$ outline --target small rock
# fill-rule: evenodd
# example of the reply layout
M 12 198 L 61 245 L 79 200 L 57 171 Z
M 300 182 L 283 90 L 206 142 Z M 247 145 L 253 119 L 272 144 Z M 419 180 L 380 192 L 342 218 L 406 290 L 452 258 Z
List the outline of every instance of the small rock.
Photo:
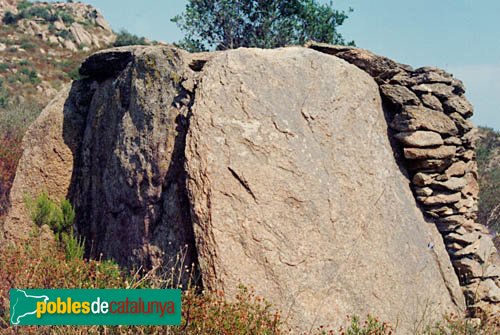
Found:
M 415 175 L 412 180 L 415 185 L 420 186 L 425 186 L 430 185 L 430 184 L 434 179 L 437 175 L 435 174 L 428 174 L 420 172 L 416 174 Z
M 448 145 L 461 146 L 463 144 L 460 138 L 452 136 L 453 137 L 449 137 L 445 139 L 444 140 L 444 144 Z
M 467 184 L 467 180 L 463 178 L 452 177 L 450 178 L 444 182 L 440 182 L 436 181 L 431 184 L 432 186 L 436 186 L 440 187 L 445 188 L 452 191 L 461 191 Z
M 457 127 L 452 119 L 445 114 L 422 106 L 404 106 L 403 111 L 395 116 L 390 126 L 394 129 L 403 132 L 413 131 L 422 129 L 423 130 L 428 130 L 437 132 L 446 135 L 454 135 L 458 133 Z
M 459 161 L 454 163 L 445 171 L 446 178 L 450 178 L 454 176 L 464 176 L 467 171 L 467 165 L 466 163 L 462 161 Z
M 466 223 L 467 221 L 463 216 L 459 215 L 453 215 L 441 219 L 440 222 L 454 224 L 456 224 L 460 226 Z
M 458 128 L 460 134 L 464 134 L 470 131 L 475 126 L 469 120 L 465 120 L 459 113 L 452 113 L 448 115 L 455 123 L 457 128 Z
M 445 240 L 449 242 L 454 242 L 458 243 L 462 245 L 471 245 L 475 242 L 479 241 L 479 240 L 482 235 L 476 232 L 472 232 L 462 235 L 456 233 L 452 233 L 445 236 Z M 466 255 L 461 255 L 464 256 Z
M 454 87 L 443 83 L 433 83 L 429 84 L 425 83 L 427 84 L 422 84 L 412 87 L 412 90 L 418 93 L 422 94 L 426 94 L 431 93 L 437 97 L 441 99 L 447 99 L 453 95 Z
M 462 249 L 463 247 L 463 246 L 457 243 L 448 243 L 450 244 L 446 244 L 446 248 L 448 252 L 453 253 L 454 253 Z
M 455 208 L 459 209 L 463 207 L 467 208 L 471 208 L 474 206 L 475 202 L 475 200 L 471 197 L 466 197 L 465 199 L 461 199 L 458 203 L 454 204 Z M 460 189 L 456 190 L 459 191 Z
M 461 197 L 461 193 L 455 193 L 453 194 L 443 194 L 435 195 L 427 197 L 417 197 L 417 199 L 425 205 L 451 204 L 460 201 Z
M 479 194 L 480 189 L 479 184 L 476 177 L 471 173 L 467 173 L 464 178 L 465 178 L 466 182 L 466 186 L 462 189 L 462 195 L 474 197 L 472 198 L 477 199 Z
M 469 289 L 475 294 L 476 300 L 483 300 L 488 301 L 494 303 L 500 303 L 500 289 L 492 279 L 486 279 L 480 281 L 477 283 L 470 285 L 472 287 L 466 289 Z
M 454 232 L 458 227 L 459 229 L 460 225 L 456 223 L 452 222 L 448 222 L 439 220 L 436 222 L 436 226 L 438 230 L 442 233 L 447 233 Z
M 78 51 L 78 49 L 74 43 L 70 40 L 64 40 L 63 44 L 65 48 L 69 50 L 74 52 Z
M 468 150 L 461 154 L 460 153 L 460 157 L 462 157 L 465 161 L 469 161 L 473 160 L 476 156 L 475 151 L 473 150 Z
M 401 71 L 393 76 L 390 81 L 391 84 L 397 84 L 405 86 L 415 86 L 417 83 L 416 79 L 409 76 L 408 72 L 404 71 Z
M 447 206 L 437 206 L 433 208 L 431 208 L 426 210 L 427 213 L 432 215 L 433 216 L 437 216 L 437 218 L 440 218 L 449 216 L 459 213 L 455 210 Z
M 466 279 L 465 282 L 473 278 L 481 277 L 484 271 L 483 267 L 476 261 L 472 259 L 466 258 L 463 258 L 453 261 L 453 264 L 460 277 Z M 459 251 L 457 250 L 455 253 Z
M 53 23 L 56 30 L 62 30 L 66 28 L 65 23 L 60 20 L 58 20 L 54 22 Z
M 428 149 L 430 148 L 404 148 L 404 154 L 405 158 L 410 159 L 440 159 L 451 158 L 455 156 L 456 151 L 456 147 L 452 146 L 442 146 L 438 148 L 434 148 Z
M 455 253 L 454 256 L 457 257 L 469 256 L 475 258 L 482 263 L 484 263 L 489 259 L 490 255 L 496 253 L 496 249 L 491 238 L 486 235 L 480 234 L 478 239 L 474 242 L 463 249 Z M 469 234 L 474 234 L 473 232 Z M 467 235 L 462 235 L 463 237 Z
M 394 104 L 398 106 L 407 105 L 420 105 L 420 101 L 418 97 L 412 91 L 405 87 L 400 85 L 393 85 L 387 84 L 382 86 L 381 84 L 380 89 L 383 95 L 390 101 Z
M 433 194 L 433 190 L 431 188 L 427 187 L 417 187 L 415 188 L 415 192 L 417 195 L 424 196 L 429 196 Z
M 413 132 L 404 132 L 396 134 L 394 137 L 407 146 L 414 147 L 420 147 L 439 146 L 444 143 L 441 135 L 435 132 L 429 131 L 417 131 Z
M 489 229 L 484 226 L 475 222 L 473 221 L 475 220 L 468 220 L 461 226 L 464 228 L 469 232 L 479 232 L 485 234 L 489 234 Z
M 443 107 L 445 112 L 450 114 L 453 113 L 457 113 L 466 118 L 470 118 L 473 114 L 473 107 L 467 99 L 463 96 L 453 96 L 447 100 L 443 103 Z
M 422 102 L 425 106 L 437 111 L 443 112 L 444 110 L 442 104 L 438 98 L 431 94 L 425 94 L 421 96 L 421 100 Z
M 52 44 L 59 44 L 59 41 L 57 37 L 52 35 L 49 35 L 48 38 L 48 42 Z
M 92 46 L 92 38 L 91 34 L 86 31 L 83 27 L 83 26 L 78 23 L 74 22 L 71 26 L 69 31 L 70 31 L 73 37 L 77 44 L 78 45 Z
M 435 172 L 440 173 L 446 170 L 452 163 L 452 159 L 442 159 L 444 160 L 436 159 L 428 159 L 424 160 L 413 160 L 409 168 L 409 169 L 413 171 L 428 172 Z

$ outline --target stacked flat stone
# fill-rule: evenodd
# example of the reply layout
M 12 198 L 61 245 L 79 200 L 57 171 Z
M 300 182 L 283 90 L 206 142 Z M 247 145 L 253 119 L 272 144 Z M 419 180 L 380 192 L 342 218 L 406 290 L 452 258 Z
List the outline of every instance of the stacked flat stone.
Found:
M 308 43 L 308 47 L 339 57 L 359 67 L 369 73 L 379 83 L 381 94 L 386 103 L 394 138 L 401 144 L 402 151 L 411 180 L 415 196 L 425 215 L 435 223 L 442 236 L 453 265 L 461 283 L 471 315 L 500 313 L 500 270 L 497 251 L 487 228 L 476 222 L 477 218 L 479 186 L 477 180 L 477 164 L 475 154 L 474 139 L 475 128 L 469 120 L 473 113 L 473 108 L 464 95 L 465 91 L 463 83 L 441 69 L 430 67 L 424 67 L 414 70 L 409 66 L 397 63 L 387 58 L 375 55 L 365 50 L 350 47 L 334 46 L 316 43 Z

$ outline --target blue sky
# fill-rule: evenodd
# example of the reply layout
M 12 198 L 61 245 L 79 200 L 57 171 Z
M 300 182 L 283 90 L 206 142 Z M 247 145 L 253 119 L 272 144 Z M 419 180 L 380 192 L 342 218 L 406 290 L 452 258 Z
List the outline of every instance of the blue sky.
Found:
M 340 31 L 349 40 L 354 39 L 358 46 L 407 64 L 417 67 L 428 65 L 437 66 L 445 69 L 464 81 L 469 99 L 475 107 L 476 113 L 472 120 L 479 125 L 485 125 L 500 130 L 500 19 L 500 0 L 424 0 L 412 1 L 390 0 L 333 0 L 335 8 L 347 10 L 351 6 L 354 10 Z M 184 10 L 185 0 L 87 0 L 83 2 L 89 3 L 100 9 L 115 30 L 124 28 L 133 33 L 153 39 L 169 42 L 177 41 L 183 35 L 169 19 Z

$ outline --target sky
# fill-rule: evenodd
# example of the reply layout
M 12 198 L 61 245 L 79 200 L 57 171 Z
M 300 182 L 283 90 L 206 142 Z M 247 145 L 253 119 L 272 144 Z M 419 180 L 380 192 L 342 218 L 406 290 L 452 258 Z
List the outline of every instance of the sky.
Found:
M 500 1 L 496 0 L 356 0 L 333 0 L 335 9 L 346 10 L 351 6 L 354 10 L 340 30 L 347 40 L 354 40 L 357 46 L 388 57 L 416 68 L 422 66 L 435 66 L 445 69 L 464 82 L 467 90 L 466 95 L 475 107 L 475 113 L 473 120 L 477 125 L 486 126 L 500 130 L 500 18 Z M 99 9 L 115 30 L 125 29 L 132 33 L 152 39 L 167 42 L 173 42 L 182 38 L 182 33 L 169 19 L 182 12 L 186 4 L 186 0 L 84 0 Z M 318 0 L 323 3 L 330 2 L 326 0 Z

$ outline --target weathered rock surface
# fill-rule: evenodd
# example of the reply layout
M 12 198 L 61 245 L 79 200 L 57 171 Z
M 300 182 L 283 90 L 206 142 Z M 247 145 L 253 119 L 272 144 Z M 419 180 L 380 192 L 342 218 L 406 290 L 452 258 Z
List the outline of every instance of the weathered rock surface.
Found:
M 78 114 L 71 111 L 71 106 L 66 103 L 70 91 L 69 87 L 62 90 L 58 95 L 44 110 L 33 125 L 28 130 L 23 140 L 23 154 L 18 165 L 16 176 L 10 193 L 11 209 L 4 224 L 3 231 L 7 240 L 26 238 L 30 236 L 32 227 L 28 224 L 31 220 L 25 205 L 26 198 L 34 198 L 45 191 L 51 198 L 59 200 L 68 196 L 73 170 L 73 156 L 72 151 L 78 144 L 78 140 L 70 134 L 77 134 L 78 124 L 82 122 Z M 69 134 L 65 142 L 64 133 Z
M 190 97 L 180 85 L 180 80 L 189 69 L 187 53 L 170 47 L 115 48 L 92 56 L 82 65 L 80 72 L 98 80 L 90 84 L 94 92 L 88 106 L 87 121 L 77 156 L 77 168 L 74 174 L 75 181 L 71 196 L 76 207 L 79 232 L 88 238 L 91 256 L 97 256 L 101 253 L 125 265 L 142 265 L 148 268 L 161 265 L 169 268 L 177 263 L 177 255 L 182 253 L 184 265 L 190 266 L 196 262 L 193 235 L 185 186 L 184 161 L 184 138 L 188 123 L 187 116 Z M 99 72 L 96 63 L 109 70 Z
M 414 132 L 406 132 L 396 134 L 394 137 L 404 144 L 410 147 L 422 147 L 435 146 L 439 146 L 444 144 L 442 137 L 437 133 L 429 131 L 418 131 Z
M 250 286 L 285 312 L 291 325 L 302 330 L 324 323 L 338 325 L 346 314 L 375 314 L 382 319 L 398 323 L 403 334 L 431 303 L 437 317 L 443 312 L 461 312 L 464 308 L 462 288 L 473 309 L 496 309 L 499 278 L 487 229 L 476 223 L 478 185 L 469 110 L 462 83 L 442 70 L 427 67 L 415 70 L 360 49 L 313 44 L 313 48 L 329 55 L 301 48 L 271 50 L 245 49 L 218 53 L 190 55 L 171 47 L 131 47 L 104 51 L 87 58 L 79 72 L 89 78 L 74 83 L 69 94 L 63 93 L 35 124 L 25 140 L 26 149 L 16 179 L 13 205 L 4 231 L 7 237 L 30 230 L 23 218 L 22 193 L 39 179 L 46 189 L 54 198 L 69 196 L 77 209 L 77 231 L 86 237 L 88 255 L 112 257 L 124 265 L 171 266 L 182 250 L 184 265 L 198 264 L 204 286 L 233 294 L 240 283 Z M 481 295 L 470 290 L 470 283 L 479 283 Z M 410 191 L 408 176 L 415 191 L 415 198 Z M 389 139 L 394 131 L 399 142 Z M 366 73 L 338 58 L 362 68 Z M 461 289 L 455 271 L 461 276 Z
M 424 307 L 420 302 L 427 300 L 441 310 L 464 307 L 436 229 L 425 223 L 413 204 L 413 197 L 392 155 L 392 150 L 385 134 L 387 128 L 376 83 L 363 72 L 335 58 L 298 48 L 271 51 L 241 50 L 227 52 L 205 65 L 203 79 L 197 91 L 186 148 L 188 184 L 200 262 L 205 287 L 233 292 L 239 283 L 254 287 L 261 294 L 285 309 L 286 315 L 304 330 L 336 319 L 335 315 L 371 312 L 392 320 L 396 314 L 405 330 Z M 428 249 L 429 242 L 437 245 L 435 249 Z M 261 83 L 262 76 L 266 76 L 267 86 Z
M 422 106 L 406 106 L 402 113 L 396 115 L 391 125 L 396 130 L 405 132 L 419 130 L 428 130 L 437 132 L 446 135 L 454 135 L 458 133 L 457 127 L 453 121 L 446 115 L 440 112 L 432 110 Z
M 414 70 L 404 65 L 391 63 L 385 57 L 377 56 L 366 50 L 355 50 L 310 42 L 309 47 L 326 53 L 335 55 L 357 66 L 371 74 L 380 86 L 381 95 L 389 102 L 387 108 L 392 117 L 390 127 L 399 132 L 395 137 L 401 143 L 408 170 L 413 175 L 412 180 L 417 201 L 421 204 L 427 217 L 435 222 L 445 241 L 447 250 L 454 259 L 455 270 L 459 276 L 468 303 L 470 315 L 495 315 L 500 313 L 500 304 L 492 298 L 500 288 L 500 279 L 497 275 L 494 282 L 487 275 L 480 275 L 470 267 L 472 261 L 476 261 L 482 269 L 497 267 L 500 261 L 487 228 L 475 222 L 478 215 L 478 206 L 477 202 L 479 190 L 474 138 L 476 132 L 468 118 L 473 114 L 473 108 L 464 96 L 465 90 L 462 82 L 443 70 L 431 67 L 424 67 Z M 440 133 L 444 143 L 431 145 L 432 141 L 421 133 L 424 129 Z M 486 288 L 491 292 L 484 295 L 485 290 L 470 289 L 468 274 L 479 275 L 474 278 L 476 286 Z M 419 96 L 420 101 L 415 101 L 414 96 Z M 464 271 L 465 264 L 470 266 Z
M 438 148 L 427 149 L 417 148 L 404 148 L 404 154 L 407 159 L 442 159 L 449 158 L 454 156 L 456 152 L 456 147 L 452 146 L 442 146 Z

